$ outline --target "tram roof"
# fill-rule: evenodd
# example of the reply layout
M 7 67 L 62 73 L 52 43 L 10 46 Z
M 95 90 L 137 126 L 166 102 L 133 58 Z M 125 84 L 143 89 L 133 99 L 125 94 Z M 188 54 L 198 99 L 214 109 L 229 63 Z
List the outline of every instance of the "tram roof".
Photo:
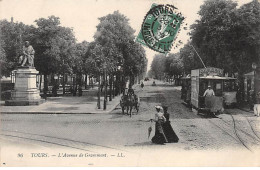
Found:
M 213 76 L 203 76 L 198 78 L 203 79 L 208 79 L 221 80 L 234 80 L 237 78 L 227 77 Z

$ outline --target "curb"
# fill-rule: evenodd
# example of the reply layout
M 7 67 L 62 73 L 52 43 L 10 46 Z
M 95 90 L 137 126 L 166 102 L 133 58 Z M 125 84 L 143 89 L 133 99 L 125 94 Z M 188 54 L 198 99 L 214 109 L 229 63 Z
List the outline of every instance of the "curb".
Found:
M 237 109 L 238 109 L 245 112 L 249 113 L 253 113 L 254 115 L 254 111 L 252 110 L 248 110 L 241 108 L 237 107 Z
M 119 105 L 120 98 L 120 96 L 118 96 L 119 99 L 114 98 L 114 100 L 119 100 L 119 101 L 115 101 L 117 102 L 108 110 L 103 110 L 101 109 L 97 111 L 87 112 L 57 112 L 53 111 L 43 112 L 29 112 L 31 111 L 25 112 L 1 112 L 0 110 L 0 114 L 107 114 L 111 112 Z

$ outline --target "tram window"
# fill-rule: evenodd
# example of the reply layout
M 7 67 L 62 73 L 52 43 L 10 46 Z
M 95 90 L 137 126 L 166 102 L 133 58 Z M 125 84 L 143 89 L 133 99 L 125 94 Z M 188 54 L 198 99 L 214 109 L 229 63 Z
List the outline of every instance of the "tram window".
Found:
M 216 85 L 216 90 L 222 89 L 221 88 L 221 84 L 219 83 L 217 84 Z
M 215 85 L 213 89 L 215 92 L 216 97 L 217 96 L 221 96 L 222 94 L 222 87 L 220 82 L 219 81 L 213 84 L 215 84 Z
M 232 81 L 228 80 L 230 81 L 225 81 L 224 84 L 224 91 L 226 92 L 230 92 L 235 90 L 235 81 Z

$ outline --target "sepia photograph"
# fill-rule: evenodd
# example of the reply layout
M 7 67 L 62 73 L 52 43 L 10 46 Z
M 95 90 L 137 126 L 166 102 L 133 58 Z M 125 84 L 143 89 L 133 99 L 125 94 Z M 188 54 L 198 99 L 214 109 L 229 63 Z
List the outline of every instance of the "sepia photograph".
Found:
M 255 0 L 0 0 L 0 143 L 0 167 L 260 167 L 260 161 L 260 0 Z

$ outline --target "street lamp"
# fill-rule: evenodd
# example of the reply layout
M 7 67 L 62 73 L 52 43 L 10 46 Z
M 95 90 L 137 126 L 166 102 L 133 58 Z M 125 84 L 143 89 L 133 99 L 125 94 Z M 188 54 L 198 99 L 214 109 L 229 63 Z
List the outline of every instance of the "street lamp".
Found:
M 59 83 L 58 82 L 58 75 L 55 74 L 54 76 L 55 84 Z
M 119 95 L 120 95 L 122 91 L 121 86 L 122 85 L 121 80 L 121 66 L 120 64 L 117 68 L 117 69 L 119 73 L 118 78 L 120 80 L 117 81 L 119 90 Z
M 72 80 L 73 86 L 72 84 L 73 90 L 73 96 L 76 96 L 76 90 L 77 92 L 76 83 L 76 74 L 72 74 Z

